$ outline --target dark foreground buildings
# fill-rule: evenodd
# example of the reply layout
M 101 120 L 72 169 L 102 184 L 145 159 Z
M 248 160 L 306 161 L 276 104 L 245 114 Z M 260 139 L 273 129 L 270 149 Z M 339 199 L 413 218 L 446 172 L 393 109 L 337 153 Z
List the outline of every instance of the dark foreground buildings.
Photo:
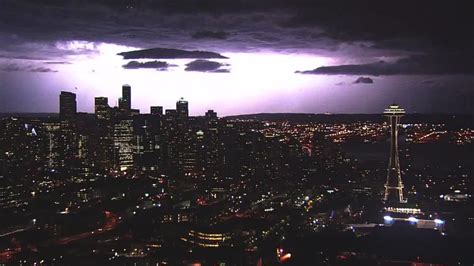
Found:
M 189 116 L 189 103 L 183 99 L 177 100 L 176 109 L 163 110 L 161 106 L 151 107 L 149 115 L 133 109 L 132 88 L 124 84 L 118 106 L 110 106 L 106 97 L 95 97 L 95 114 L 77 113 L 75 95 L 67 92 L 60 93 L 60 117 L 2 117 L 0 123 L 0 263 L 22 264 L 126 264 L 217 265 L 280 265 L 380 265 L 397 262 L 445 264 L 472 264 L 473 258 L 469 250 L 473 240 L 472 181 L 472 117 L 420 116 L 405 114 L 401 122 L 402 109 L 394 105 L 387 108 L 388 124 L 382 115 L 253 115 L 221 118 L 211 109 L 201 116 Z

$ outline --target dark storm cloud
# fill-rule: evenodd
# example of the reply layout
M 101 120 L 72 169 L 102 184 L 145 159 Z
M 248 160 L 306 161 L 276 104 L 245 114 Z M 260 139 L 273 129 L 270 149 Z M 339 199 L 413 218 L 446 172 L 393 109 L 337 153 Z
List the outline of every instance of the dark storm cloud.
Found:
M 43 73 L 58 72 L 57 70 L 49 69 L 51 68 L 41 67 L 35 67 L 37 68 L 32 68 L 28 71 L 31 72 L 38 72 Z
M 161 69 L 165 69 L 171 66 L 175 66 L 176 65 L 171 65 L 164 61 L 158 61 L 154 60 L 156 61 L 137 62 L 139 61 L 131 61 L 124 65 L 122 67 L 126 69 L 138 69 L 142 68 Z
M 424 84 L 432 84 L 436 83 L 436 80 L 428 79 L 430 80 L 422 80 L 421 83 Z
M 199 31 L 193 34 L 192 37 L 192 38 L 199 39 L 216 39 L 223 40 L 228 38 L 229 34 L 223 31 L 210 31 L 207 30 L 203 31 Z
M 22 65 L 14 63 L 11 63 L 0 66 L 0 71 L 7 72 L 33 72 L 46 73 L 57 72 L 59 71 L 48 68 L 39 66 L 27 65 Z
M 24 69 L 24 68 L 19 66 L 16 64 L 5 64 L 7 65 L 0 66 L 0 70 L 6 72 L 14 72 L 23 71 Z
M 227 73 L 230 71 L 227 69 L 219 69 L 224 66 L 228 66 L 227 64 L 223 64 L 218 62 L 206 60 L 204 60 L 198 59 L 200 60 L 195 60 L 187 64 L 186 65 L 185 71 L 193 71 L 204 72 L 223 73 Z
M 45 62 L 45 64 L 52 65 L 65 65 L 72 64 L 71 62 L 61 61 L 47 61 L 49 62 Z
M 361 77 L 357 78 L 353 83 L 356 84 L 373 84 L 374 82 L 372 78 L 368 77 Z
M 382 75 L 446 75 L 465 74 L 470 75 L 474 74 L 474 68 L 472 63 L 474 58 L 468 55 L 454 54 L 448 55 L 420 55 L 412 56 L 400 59 L 394 62 L 389 62 L 381 61 L 373 63 L 363 64 L 357 64 L 330 66 L 323 66 L 312 70 L 300 71 L 296 73 L 309 74 L 337 75 L 341 74 L 350 75 L 371 75 L 375 76 Z
M 352 58 L 351 62 L 366 62 L 369 58 L 374 62 L 385 56 L 398 57 L 402 56 L 423 55 L 434 57 L 449 55 L 455 52 L 466 57 L 472 57 L 473 37 L 472 27 L 474 23 L 469 1 L 463 0 L 452 3 L 425 0 L 392 2 L 373 0 L 348 1 L 304 0 L 235 0 L 231 1 L 215 0 L 152 0 L 132 1 L 92 0 L 47 1 L 27 0 L 1 0 L 0 5 L 0 56 L 7 58 L 44 58 L 51 60 L 73 51 L 56 47 L 55 43 L 73 40 L 114 43 L 135 47 L 169 47 L 188 50 L 208 50 L 217 52 L 267 50 L 309 53 L 331 57 Z M 457 58 L 452 57 L 442 62 L 455 65 Z M 433 71 L 439 74 L 453 73 L 447 67 L 440 71 Z M 419 61 L 424 66 L 432 68 L 427 61 Z M 458 70 L 454 72 L 473 73 L 467 69 Z M 85 50 L 76 52 L 91 52 Z
M 230 73 L 230 70 L 228 69 L 218 69 L 210 72 L 214 73 Z
M 324 34 L 332 38 L 347 41 L 377 41 L 380 48 L 385 47 L 407 49 L 407 44 L 416 47 L 429 46 L 436 49 L 444 49 L 448 47 L 455 49 L 472 47 L 472 29 L 473 19 L 469 1 L 458 1 L 454 4 L 427 0 L 415 1 L 391 1 L 393 2 L 371 0 L 351 1 L 307 1 L 295 2 L 296 14 L 284 25 L 288 27 L 319 26 L 325 30 Z
M 420 84 L 423 86 L 428 87 L 432 87 L 440 85 L 443 82 L 439 79 L 424 79 L 426 80 L 421 80 Z
M 126 52 L 118 53 L 125 59 L 187 59 L 191 58 L 193 59 L 198 58 L 213 59 L 217 58 L 224 59 L 228 58 L 217 53 L 205 51 L 189 51 L 176 49 L 162 48 L 154 48 L 150 49 L 146 49 Z

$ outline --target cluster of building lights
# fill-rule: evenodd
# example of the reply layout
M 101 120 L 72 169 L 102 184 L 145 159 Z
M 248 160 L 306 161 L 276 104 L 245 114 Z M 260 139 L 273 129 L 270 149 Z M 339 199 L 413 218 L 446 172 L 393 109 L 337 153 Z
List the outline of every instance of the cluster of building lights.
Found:
M 410 222 L 411 223 L 418 223 L 420 220 L 417 218 L 413 216 L 411 216 L 406 219 L 393 218 L 393 217 L 389 215 L 385 215 L 383 218 L 386 223 L 391 223 L 395 220 L 406 220 Z M 445 221 L 438 218 L 437 218 L 433 220 L 436 225 L 442 225 L 446 222 Z

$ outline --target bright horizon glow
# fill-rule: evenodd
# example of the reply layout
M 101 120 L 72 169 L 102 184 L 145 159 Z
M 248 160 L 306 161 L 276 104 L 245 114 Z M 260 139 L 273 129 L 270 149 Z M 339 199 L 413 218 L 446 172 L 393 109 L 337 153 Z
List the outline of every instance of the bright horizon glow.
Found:
M 130 84 L 132 88 L 132 108 L 140 109 L 141 113 L 149 113 L 149 106 L 161 106 L 165 109 L 174 109 L 176 102 L 183 96 L 189 103 L 190 115 L 195 116 L 203 115 L 209 109 L 215 110 L 220 117 L 231 115 L 260 113 L 381 113 L 389 103 L 394 101 L 405 107 L 408 113 L 433 110 L 433 103 L 429 101 L 419 102 L 410 96 L 415 89 L 419 95 L 418 99 L 429 97 L 430 90 L 418 89 L 412 84 L 419 84 L 420 76 L 385 76 L 371 77 L 375 84 L 356 84 L 357 75 L 311 75 L 294 73 L 298 70 L 314 69 L 320 66 L 343 64 L 347 62 L 345 57 L 328 57 L 314 54 L 264 50 L 248 52 L 220 52 L 231 59 L 222 59 L 210 60 L 230 64 L 222 68 L 230 69 L 230 73 L 209 73 L 184 71 L 185 67 L 193 59 L 175 59 L 161 60 L 177 66 L 169 67 L 167 71 L 158 71 L 154 69 L 123 69 L 122 66 L 131 60 L 123 60 L 117 53 L 139 49 L 139 47 L 130 47 L 108 43 L 96 43 L 83 41 L 57 42 L 52 51 L 43 46 L 38 53 L 45 54 L 46 59 L 33 61 L 25 59 L 1 60 L 4 64 L 21 67 L 19 71 L 0 71 L 0 79 L 5 89 L 0 90 L 0 112 L 29 112 L 33 113 L 50 112 L 58 112 L 59 108 L 58 94 L 62 91 L 69 91 L 77 94 L 78 111 L 92 113 L 94 109 L 94 97 L 108 97 L 110 106 L 116 106 L 123 84 Z M 48 70 L 41 72 L 27 71 L 35 67 Z
M 167 62 L 177 66 L 169 67 L 167 71 L 158 71 L 154 69 L 125 69 L 121 66 L 132 60 L 123 60 L 117 53 L 140 48 L 120 46 L 113 44 L 90 44 L 78 42 L 60 46 L 73 50 L 93 50 L 94 52 L 84 55 L 72 55 L 67 58 L 74 64 L 61 66 L 61 72 L 68 72 L 66 76 L 68 81 L 74 80 L 78 84 L 76 93 L 78 97 L 78 104 L 85 99 L 89 102 L 93 101 L 93 97 L 105 96 L 109 98 L 109 105 L 114 106 L 120 94 L 122 84 L 130 84 L 132 88 L 132 108 L 140 109 L 142 113 L 149 113 L 149 106 L 160 105 L 167 109 L 175 109 L 175 102 L 183 96 L 190 104 L 190 112 L 196 114 L 196 108 L 201 115 L 206 109 L 214 109 L 219 113 L 235 113 L 247 109 L 252 112 L 250 106 L 255 107 L 262 103 L 262 99 L 270 99 L 275 94 L 292 94 L 296 88 L 302 88 L 317 84 L 315 80 L 322 85 L 328 81 L 322 78 L 294 74 L 295 69 L 305 69 L 320 65 L 330 64 L 331 59 L 312 55 L 290 54 L 281 54 L 269 52 L 251 53 L 222 53 L 230 59 L 209 59 L 214 61 L 229 65 L 230 73 L 209 73 L 185 71 L 185 65 L 194 59 L 177 59 L 157 60 Z M 152 61 L 156 59 L 134 60 L 137 61 Z M 92 108 L 88 107 L 85 111 L 92 112 Z M 83 89 L 87 89 L 85 98 Z M 234 105 L 240 101 L 242 105 Z

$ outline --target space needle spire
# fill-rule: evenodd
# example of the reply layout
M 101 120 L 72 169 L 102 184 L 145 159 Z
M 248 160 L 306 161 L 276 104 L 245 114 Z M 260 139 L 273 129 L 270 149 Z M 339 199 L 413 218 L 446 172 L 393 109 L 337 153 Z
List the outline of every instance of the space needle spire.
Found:
M 392 104 L 386 110 L 385 108 L 384 114 L 389 120 L 391 131 L 391 142 L 390 155 L 388 167 L 387 172 L 387 179 L 385 185 L 385 189 L 384 198 L 385 202 L 391 202 L 406 203 L 407 201 L 404 197 L 403 190 L 404 186 L 402 181 L 401 174 L 399 159 L 398 148 L 398 127 L 401 117 L 405 114 L 405 110 L 396 104 Z

